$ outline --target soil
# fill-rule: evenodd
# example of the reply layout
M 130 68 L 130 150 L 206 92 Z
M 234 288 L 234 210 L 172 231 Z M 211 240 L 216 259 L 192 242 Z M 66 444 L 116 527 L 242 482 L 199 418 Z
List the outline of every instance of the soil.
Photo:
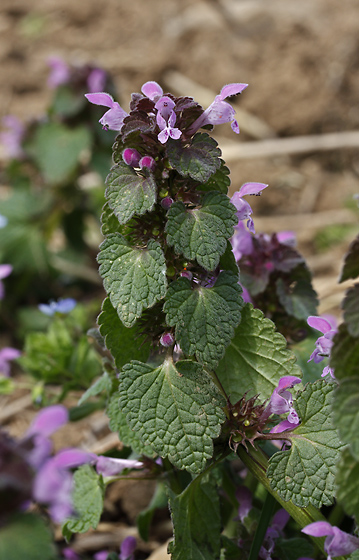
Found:
M 250 85 L 240 98 L 241 108 L 256 116 L 272 128 L 276 136 L 283 137 L 339 132 L 359 129 L 359 0 L 353 0 L 197 0 L 116 0 L 75 2 L 71 0 L 2 0 L 0 11 L 0 60 L 1 70 L 0 117 L 11 112 L 25 120 L 45 112 L 51 94 L 46 84 L 48 73 L 47 59 L 49 55 L 60 55 L 69 63 L 92 62 L 107 69 L 114 78 L 121 104 L 127 108 L 130 92 L 137 91 L 146 80 L 155 80 L 169 89 L 168 71 L 174 70 L 217 94 L 223 85 L 232 82 L 245 82 Z M 276 216 L 287 216 L 289 230 L 292 215 L 303 214 L 303 224 L 296 228 L 300 248 L 314 265 L 314 282 L 323 299 L 321 310 L 339 314 L 336 280 L 344 247 L 348 244 L 349 238 L 329 247 L 328 252 L 319 254 L 310 215 L 342 210 L 359 190 L 359 165 L 356 149 L 339 150 L 241 160 L 231 164 L 232 190 L 237 190 L 243 182 L 252 181 L 269 183 L 270 187 L 253 205 L 255 219 L 272 215 L 274 227 Z M 139 484 L 112 489 L 112 503 L 121 509 L 122 520 L 130 529 L 137 513 L 143 506 L 143 497 L 150 498 L 151 488 L 138 492 Z M 227 124 L 217 130 L 225 141 L 239 142 L 254 141 L 250 134 L 243 132 L 237 139 Z M 88 429 L 85 421 L 80 430 L 65 436 L 66 444 L 77 445 Z M 12 426 L 13 432 L 24 430 L 30 411 Z M 162 536 L 157 534 L 148 551 L 168 538 L 168 531 L 164 530 Z M 91 438 L 100 437 L 90 429 Z M 302 234 L 307 227 L 310 235 Z M 358 222 L 354 213 L 352 223 Z M 323 303 L 329 292 L 329 301 Z

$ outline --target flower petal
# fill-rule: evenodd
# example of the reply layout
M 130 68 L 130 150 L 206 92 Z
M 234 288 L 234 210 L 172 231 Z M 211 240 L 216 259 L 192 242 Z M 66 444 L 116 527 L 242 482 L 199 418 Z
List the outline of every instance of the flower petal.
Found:
M 110 94 L 103 92 L 99 92 L 95 93 L 91 93 L 85 94 L 85 96 L 91 104 L 99 105 L 111 108 L 113 107 L 115 102 L 113 98 Z
M 124 469 L 139 468 L 143 468 L 143 463 L 139 461 L 135 460 L 123 459 L 119 459 L 102 456 L 97 458 L 96 467 L 98 474 L 101 474 L 106 477 L 111 476 L 116 476 L 120 474 Z
M 311 536 L 320 537 L 331 535 L 333 535 L 333 528 L 331 524 L 327 522 L 323 521 L 318 521 L 310 524 L 303 528 L 301 531 L 306 534 Z
M 322 317 L 316 316 L 309 316 L 307 320 L 308 325 L 313 328 L 317 330 L 318 330 L 324 334 L 329 331 L 333 329 L 329 321 Z
M 94 463 L 97 459 L 97 455 L 86 451 L 74 448 L 71 448 L 62 450 L 53 457 L 54 465 L 58 468 L 73 468 L 77 467 L 86 463 Z
M 246 195 L 259 195 L 264 189 L 268 187 L 268 184 L 259 183 L 255 182 L 250 182 L 243 184 L 238 192 L 239 196 L 242 197 Z
M 54 405 L 45 408 L 39 412 L 33 421 L 26 433 L 26 438 L 34 434 L 40 434 L 46 437 L 53 433 L 68 422 L 68 412 L 66 408 L 62 405 Z
M 159 98 L 163 96 L 163 91 L 161 87 L 157 82 L 153 81 L 149 81 L 144 84 L 143 85 L 141 89 L 142 93 L 153 101 L 157 101 Z
M 233 83 L 223 86 L 219 95 L 222 100 L 225 99 L 230 96 L 236 95 L 240 93 L 249 86 L 247 85 L 249 84 L 241 83 Z

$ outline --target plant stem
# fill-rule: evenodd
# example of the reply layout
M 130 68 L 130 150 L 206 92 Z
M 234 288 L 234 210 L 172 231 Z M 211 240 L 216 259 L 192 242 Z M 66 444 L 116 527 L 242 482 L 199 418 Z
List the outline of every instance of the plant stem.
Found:
M 285 501 L 280 497 L 278 493 L 271 488 L 269 481 L 266 475 L 266 471 L 268 466 L 268 458 L 261 449 L 255 448 L 251 448 L 248 453 L 243 446 L 239 446 L 237 450 L 237 454 L 243 462 L 256 477 L 266 489 L 291 516 L 298 524 L 301 529 L 312 522 L 319 521 L 327 521 L 320 511 L 311 504 L 302 509 L 289 501 Z M 310 537 L 316 546 L 325 554 L 324 547 L 325 537 Z M 344 560 L 344 557 L 338 557 L 338 560 Z
M 260 550 L 265 537 L 268 526 L 271 519 L 276 501 L 274 497 L 268 491 L 265 500 L 261 513 L 258 525 L 253 539 L 249 557 L 248 560 L 257 560 L 259 555 Z

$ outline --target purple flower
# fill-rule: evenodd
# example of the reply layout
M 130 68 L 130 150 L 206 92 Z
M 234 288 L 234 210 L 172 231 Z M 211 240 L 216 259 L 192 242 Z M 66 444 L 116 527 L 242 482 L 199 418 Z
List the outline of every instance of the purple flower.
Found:
M 252 508 L 252 492 L 245 486 L 239 486 L 236 491 L 235 494 L 237 501 L 239 502 L 238 515 L 236 519 L 238 519 L 243 523 L 244 519 L 245 519 Z
M 326 537 L 324 545 L 324 549 L 327 554 L 327 559 L 329 560 L 333 557 L 351 554 L 353 552 L 359 548 L 359 538 L 342 531 L 338 527 L 334 526 L 327 522 L 323 521 L 318 521 L 308 525 L 302 529 L 302 533 L 316 537 Z
M 161 200 L 161 205 L 165 210 L 169 210 L 169 209 L 172 205 L 174 201 L 172 198 L 167 196 Z
M 80 556 L 70 547 L 65 547 L 62 551 L 62 555 L 65 560 L 81 560 Z
M 292 231 L 281 231 L 276 234 L 279 243 L 286 245 L 292 248 L 295 248 L 297 244 L 296 236 L 294 232 Z
M 21 121 L 17 117 L 13 115 L 7 115 L 3 117 L 2 122 L 3 126 L 8 129 L 0 133 L 0 142 L 4 147 L 8 158 L 20 159 L 24 157 L 24 151 L 22 147 L 22 142 L 24 135 L 25 131 L 25 127 Z
M 246 183 L 241 186 L 240 190 L 233 195 L 231 199 L 231 203 L 235 206 L 237 210 L 236 214 L 239 220 L 243 220 L 247 219 L 247 226 L 249 230 L 253 233 L 255 233 L 254 224 L 251 215 L 253 213 L 252 209 L 247 201 L 243 200 L 243 196 L 248 195 L 260 195 L 263 190 L 269 186 L 267 184 L 259 183 Z
M 66 314 L 73 310 L 77 303 L 75 299 L 71 298 L 63 298 L 65 299 L 60 298 L 57 302 L 53 301 L 50 301 L 49 304 L 39 304 L 38 307 L 41 312 L 48 316 L 52 316 L 56 313 Z
M 4 375 L 5 377 L 9 377 L 10 373 L 10 361 L 20 357 L 21 353 L 20 351 L 14 348 L 9 347 L 5 347 L 0 350 L 0 374 Z
M 77 467 L 86 463 L 95 463 L 97 456 L 91 453 L 76 449 L 61 450 L 57 455 L 46 460 L 44 464 L 39 469 L 35 477 L 33 489 L 33 497 L 36 502 L 47 504 L 51 518 L 56 522 L 60 523 L 74 513 L 72 503 L 73 477 L 70 469 Z
M 1 280 L 7 277 L 12 273 L 13 267 L 9 264 L 2 264 L 4 265 L 0 265 L 0 300 L 4 299 L 5 294 L 5 290 L 4 285 Z
M 84 95 L 92 104 L 108 107 L 109 109 L 103 116 L 99 121 L 102 124 L 103 128 L 118 131 L 122 129 L 124 118 L 129 115 L 121 107 L 119 103 L 115 102 L 112 96 L 107 93 L 101 92 L 96 93 L 89 93 Z
M 191 135 L 195 133 L 200 128 L 208 124 L 216 125 L 224 123 L 231 122 L 231 127 L 234 132 L 239 133 L 239 127 L 237 122 L 235 119 L 235 111 L 231 105 L 225 101 L 226 98 L 241 93 L 249 84 L 237 83 L 224 85 L 219 95 L 216 96 L 214 101 L 190 127 L 187 132 Z
M 264 560 L 271 560 L 272 556 L 271 556 L 275 546 L 275 542 L 278 538 L 283 536 L 283 530 L 288 521 L 290 517 L 289 513 L 285 509 L 281 509 L 276 512 L 273 518 L 271 525 L 267 529 L 263 544 L 261 548 L 259 553 L 259 557 Z
M 329 357 L 333 343 L 333 336 L 337 333 L 336 320 L 333 316 L 322 317 L 316 316 L 311 316 L 306 320 L 309 326 L 323 333 L 323 335 L 316 340 L 316 347 L 308 361 L 314 360 L 315 363 L 320 363 L 325 357 Z M 326 366 L 323 370 L 322 377 L 329 374 L 334 378 L 334 372 L 333 368 Z
M 295 385 L 301 382 L 300 378 L 293 376 L 284 376 L 279 380 L 278 387 L 273 392 L 269 403 L 266 409 L 267 415 L 276 414 L 280 415 L 285 413 L 289 413 L 287 419 L 282 422 L 276 427 L 272 428 L 271 433 L 278 433 L 290 428 L 291 429 L 295 428 L 300 422 L 298 415 L 293 406 L 293 398 L 291 394 L 287 389 L 291 388 Z
M 163 91 L 161 87 L 159 84 L 153 81 L 149 81 L 144 84 L 143 85 L 141 89 L 142 93 L 153 101 L 156 102 L 163 96 Z
M 232 248 L 236 261 L 239 261 L 243 255 L 250 255 L 253 251 L 254 248 L 253 243 L 253 238 L 250 232 L 247 230 L 242 221 L 239 221 L 238 225 L 234 228 L 234 234 L 231 239 Z
M 136 538 L 132 536 L 127 536 L 121 544 L 120 551 L 119 560 L 134 560 L 134 556 L 133 554 L 136 548 L 137 543 Z
M 143 468 L 143 463 L 139 461 L 135 460 L 127 459 L 119 459 L 101 456 L 96 459 L 96 469 L 98 473 L 106 477 L 115 476 L 121 474 L 124 469 L 130 469 L 137 468 L 135 469 Z
M 106 73 L 103 69 L 99 68 L 94 68 L 89 74 L 87 80 L 87 85 L 90 93 L 100 92 L 103 91 L 106 84 Z
M 174 127 L 176 120 L 176 115 L 174 111 L 175 104 L 173 100 L 166 96 L 162 96 L 155 104 L 155 109 L 157 109 L 156 121 L 161 131 L 158 135 L 159 141 L 164 144 L 168 139 L 170 137 L 174 139 L 179 139 L 182 133 L 179 129 Z
M 107 550 L 102 550 L 98 552 L 94 555 L 94 560 L 107 560 L 109 553 Z
M 47 82 L 48 88 L 54 89 L 63 84 L 68 82 L 70 78 L 70 67 L 61 57 L 57 56 L 51 56 L 47 58 L 47 62 L 51 70 Z

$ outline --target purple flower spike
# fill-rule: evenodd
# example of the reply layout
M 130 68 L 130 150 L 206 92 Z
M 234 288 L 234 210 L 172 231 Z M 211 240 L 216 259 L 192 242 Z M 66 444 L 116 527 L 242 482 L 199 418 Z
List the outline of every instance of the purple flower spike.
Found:
M 21 356 L 21 352 L 18 350 L 14 348 L 8 347 L 4 347 L 4 348 L 0 350 L 0 374 L 4 375 L 5 377 L 9 377 L 10 373 L 10 364 L 9 362 Z
M 247 201 L 243 200 L 243 196 L 250 195 L 260 195 L 263 190 L 269 186 L 267 184 L 257 183 L 246 183 L 231 197 L 231 203 L 235 206 L 237 210 L 236 214 L 239 221 L 247 220 L 247 227 L 251 233 L 255 233 L 254 224 L 251 215 L 253 211 L 251 207 Z
M 169 332 L 167 332 L 162 335 L 160 339 L 160 344 L 165 347 L 171 347 L 175 342 L 174 336 Z
M 107 93 L 101 92 L 93 93 L 85 94 L 85 96 L 92 104 L 99 105 L 109 107 L 109 109 L 103 116 L 99 121 L 102 124 L 103 128 L 118 131 L 122 129 L 124 118 L 129 115 L 120 107 L 119 103 L 115 102 L 112 96 Z
M 159 84 L 153 81 L 149 81 L 144 84 L 143 85 L 141 89 L 142 93 L 153 101 L 156 102 L 159 98 L 163 96 L 163 91 Z
M 136 538 L 132 536 L 127 536 L 124 540 L 121 545 L 120 550 L 119 560 L 134 560 L 134 554 L 133 554 L 136 548 L 137 544 Z
M 26 438 L 36 434 L 40 434 L 45 437 L 47 437 L 51 435 L 61 427 L 67 423 L 69 418 L 67 409 L 62 405 L 55 405 L 44 408 L 40 411 L 34 419 L 26 433 Z
M 301 530 L 304 533 L 316 537 L 326 537 L 324 545 L 324 549 L 328 556 L 326 557 L 330 560 L 333 557 L 351 554 L 353 552 L 359 549 L 359 538 L 342 531 L 338 527 L 334 526 L 327 522 L 323 521 L 319 521 L 310 524 Z
M 141 159 L 141 155 L 136 149 L 130 148 L 128 148 L 123 151 L 122 156 L 124 162 L 128 165 L 132 167 L 138 167 Z
M 238 134 L 240 132 L 238 124 L 234 117 L 235 117 L 235 111 L 230 104 L 225 101 L 227 97 L 240 94 L 249 84 L 235 83 L 226 85 L 222 89 L 220 94 L 216 96 L 214 101 L 194 123 L 188 129 L 187 133 L 191 135 L 195 133 L 200 128 L 208 124 L 216 125 L 224 123 L 231 122 L 231 127 L 234 132 Z
M 139 461 L 135 460 L 125 459 L 119 459 L 102 456 L 97 458 L 96 465 L 96 469 L 98 473 L 106 477 L 116 476 L 122 473 L 123 469 L 130 469 L 137 468 L 135 469 L 143 468 L 143 463 Z
M 70 68 L 66 62 L 62 58 L 58 56 L 51 56 L 47 58 L 47 63 L 51 71 L 48 78 L 47 82 L 48 88 L 54 89 L 63 84 L 68 82 L 70 78 Z

